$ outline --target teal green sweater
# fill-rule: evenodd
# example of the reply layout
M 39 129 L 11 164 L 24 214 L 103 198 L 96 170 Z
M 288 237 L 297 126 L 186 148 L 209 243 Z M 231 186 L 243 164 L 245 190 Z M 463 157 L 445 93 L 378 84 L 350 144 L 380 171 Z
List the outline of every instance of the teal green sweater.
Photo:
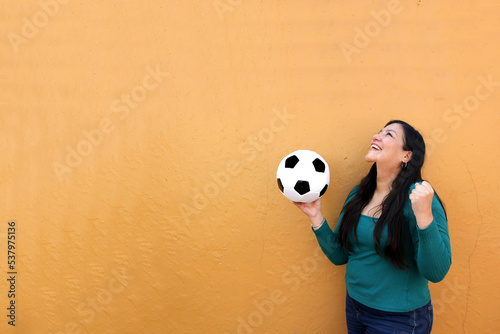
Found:
M 335 231 L 332 231 L 327 222 L 314 232 L 321 248 L 330 261 L 337 265 L 347 264 L 345 278 L 347 290 L 351 297 L 366 306 L 380 310 L 392 312 L 407 312 L 425 305 L 430 301 L 430 293 L 427 282 L 439 282 L 445 277 L 451 265 L 451 254 L 447 223 L 443 208 L 435 195 L 432 204 L 433 221 L 427 228 L 421 229 L 417 226 L 416 219 L 412 209 L 410 200 L 405 201 L 404 214 L 409 227 L 405 229 L 405 252 L 410 267 L 406 270 L 396 269 L 388 259 L 379 255 L 376 251 L 373 235 L 374 226 L 377 219 L 367 216 L 361 215 L 357 228 L 358 244 L 350 237 L 350 247 L 353 252 L 349 252 L 339 243 L 338 234 L 338 229 L 345 210 L 341 212 Z M 383 255 L 383 248 L 387 242 L 388 234 L 386 226 L 382 234 L 380 242 Z M 360 187 L 356 186 L 351 192 L 346 201 L 346 205 L 354 196 Z M 413 184 L 410 189 L 410 193 L 415 188 Z

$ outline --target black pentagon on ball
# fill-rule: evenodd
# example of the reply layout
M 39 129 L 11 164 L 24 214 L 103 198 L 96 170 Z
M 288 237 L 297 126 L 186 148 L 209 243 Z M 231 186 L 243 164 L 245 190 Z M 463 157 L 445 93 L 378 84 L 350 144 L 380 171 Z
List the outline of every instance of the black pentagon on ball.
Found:
M 323 189 L 321 191 L 319 195 L 320 197 L 323 196 L 326 191 L 328 187 L 328 185 L 325 185 Z
M 310 190 L 309 182 L 308 181 L 298 180 L 294 187 L 295 191 L 301 195 L 303 195 L 309 192 Z
M 283 193 L 284 189 L 284 188 L 280 179 L 278 178 L 277 180 L 278 186 L 281 192 Z
M 326 169 L 325 163 L 318 158 L 317 158 L 312 162 L 316 171 L 317 172 L 324 173 Z
M 288 157 L 285 162 L 285 168 L 294 168 L 299 161 L 298 157 L 295 155 Z

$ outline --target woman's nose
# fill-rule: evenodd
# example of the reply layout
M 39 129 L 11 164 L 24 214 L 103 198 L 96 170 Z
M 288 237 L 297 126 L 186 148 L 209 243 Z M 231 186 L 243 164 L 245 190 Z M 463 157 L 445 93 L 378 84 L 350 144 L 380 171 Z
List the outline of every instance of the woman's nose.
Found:
M 374 135 L 373 138 L 374 141 L 380 141 L 381 140 L 380 135 L 380 133 L 378 133 Z

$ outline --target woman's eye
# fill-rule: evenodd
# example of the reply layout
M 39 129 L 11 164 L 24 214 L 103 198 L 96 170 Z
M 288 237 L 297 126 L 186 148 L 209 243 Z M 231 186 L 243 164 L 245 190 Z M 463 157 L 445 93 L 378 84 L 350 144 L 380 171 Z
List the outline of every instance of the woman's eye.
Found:
M 394 136 L 389 132 L 386 134 L 392 137 Z

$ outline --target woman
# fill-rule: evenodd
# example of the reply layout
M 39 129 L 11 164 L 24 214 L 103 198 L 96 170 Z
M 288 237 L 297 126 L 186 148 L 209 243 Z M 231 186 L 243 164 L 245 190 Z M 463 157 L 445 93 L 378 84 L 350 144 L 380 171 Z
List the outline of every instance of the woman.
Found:
M 347 197 L 334 232 L 328 225 L 321 211 L 321 199 L 308 203 L 295 203 L 308 217 L 321 248 L 327 257 L 336 265 L 347 264 L 345 278 L 347 291 L 346 300 L 346 321 L 349 334 L 368 333 L 431 333 L 433 314 L 428 281 L 439 282 L 445 277 L 451 265 L 451 254 L 446 213 L 439 198 L 429 183 L 422 180 L 421 173 L 425 152 L 425 143 L 419 132 L 403 121 L 391 121 L 374 137 L 364 160 L 374 163 L 369 172 Z

